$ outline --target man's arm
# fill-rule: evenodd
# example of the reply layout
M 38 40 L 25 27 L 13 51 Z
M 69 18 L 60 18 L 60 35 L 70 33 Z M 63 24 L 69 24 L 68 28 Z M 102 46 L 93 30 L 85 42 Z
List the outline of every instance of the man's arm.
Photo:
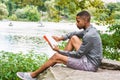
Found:
M 52 36 L 54 40 L 55 39 L 57 41 L 59 41 L 69 39 L 74 35 L 78 36 L 78 37 L 82 38 L 84 34 L 83 31 L 74 31 L 76 32 L 71 32 L 65 35 L 63 35 L 59 37 L 60 36 Z
M 92 49 L 93 45 L 93 38 L 91 37 L 87 37 L 83 39 L 83 42 L 81 46 L 78 51 L 66 51 L 58 50 L 58 54 L 59 53 L 63 55 L 72 57 L 79 58 L 84 55 L 85 55 Z
M 70 39 L 73 35 L 75 35 L 81 38 L 83 37 L 84 33 L 83 32 L 85 31 L 73 31 L 75 32 L 71 32 L 67 34 L 62 36 L 63 37 L 63 41 L 64 40 Z

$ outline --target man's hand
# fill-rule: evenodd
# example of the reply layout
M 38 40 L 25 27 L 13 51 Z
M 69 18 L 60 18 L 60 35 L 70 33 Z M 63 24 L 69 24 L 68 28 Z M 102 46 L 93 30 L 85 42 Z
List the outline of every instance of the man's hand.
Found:
M 64 39 L 63 37 L 53 36 L 51 37 L 56 41 L 60 41 Z
M 55 45 L 54 44 L 54 48 L 51 48 L 55 51 L 59 51 L 59 47 Z

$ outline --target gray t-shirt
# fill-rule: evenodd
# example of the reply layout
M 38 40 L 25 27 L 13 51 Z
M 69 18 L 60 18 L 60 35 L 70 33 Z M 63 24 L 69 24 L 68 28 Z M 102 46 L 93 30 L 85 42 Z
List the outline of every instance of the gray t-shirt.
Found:
M 59 50 L 58 52 L 63 55 L 70 56 L 68 57 L 81 58 L 82 56 L 86 56 L 89 61 L 96 66 L 99 66 L 101 62 L 102 58 L 102 44 L 100 36 L 97 30 L 95 30 L 97 29 L 91 26 L 93 25 L 90 25 L 86 30 L 82 31 L 77 31 L 69 33 L 65 35 L 63 35 L 64 39 L 64 40 L 69 39 L 74 35 L 78 36 L 78 37 L 82 38 L 82 42 L 83 41 L 81 46 L 80 46 L 79 50 L 75 51 L 65 51 Z

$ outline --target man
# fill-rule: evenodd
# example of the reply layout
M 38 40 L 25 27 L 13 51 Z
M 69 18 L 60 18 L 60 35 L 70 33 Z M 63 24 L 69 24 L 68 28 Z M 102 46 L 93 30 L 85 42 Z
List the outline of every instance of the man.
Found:
M 76 17 L 76 24 L 79 30 L 80 29 L 84 29 L 83 31 L 73 32 L 72 32 L 60 37 L 54 36 L 52 37 L 57 41 L 65 40 L 69 39 L 68 43 L 63 51 L 61 50 L 56 46 L 52 49 L 56 51 L 56 52 L 48 61 L 37 70 L 33 72 L 28 73 L 26 72 L 18 72 L 17 75 L 19 77 L 22 79 L 29 80 L 35 80 L 38 75 L 51 66 L 53 66 L 57 63 L 62 63 L 66 65 L 71 68 L 79 70 L 90 71 L 97 71 L 98 68 L 101 62 L 102 58 L 102 45 L 100 37 L 98 32 L 97 31 L 90 23 L 91 16 L 90 15 L 87 11 L 81 11 L 83 12 L 79 12 Z

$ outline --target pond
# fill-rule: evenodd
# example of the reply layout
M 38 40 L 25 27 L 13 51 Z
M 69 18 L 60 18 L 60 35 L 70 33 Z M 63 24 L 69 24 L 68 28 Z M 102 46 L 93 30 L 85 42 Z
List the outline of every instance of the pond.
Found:
M 44 27 L 40 27 L 41 24 L 40 24 L 36 22 L 17 22 L 13 21 L 11 22 L 8 21 L 4 22 L 0 22 L 0 29 L 1 27 L 0 32 L 0 51 L 5 51 L 18 53 L 16 52 L 30 53 L 28 52 L 33 51 L 35 53 L 45 53 L 49 56 L 50 56 L 54 53 L 50 47 L 47 43 L 43 38 L 44 33 L 45 34 L 58 35 L 64 35 L 62 34 L 69 32 L 74 30 L 72 29 L 76 29 L 75 24 L 67 23 L 59 23 L 47 22 L 43 22 Z M 12 23 L 12 26 L 9 26 L 9 23 Z
M 33 51 L 35 53 L 45 53 L 49 56 L 50 56 L 56 52 L 53 52 L 49 45 L 45 41 L 43 38 L 43 35 L 47 34 L 56 35 L 62 35 L 69 32 L 78 30 L 75 24 L 76 23 L 66 23 L 61 22 L 57 23 L 53 22 L 42 22 L 42 26 L 41 23 L 37 22 L 27 22 L 11 21 L 0 21 L 0 51 L 5 51 L 18 53 L 16 52 L 30 53 L 28 52 Z M 106 27 L 100 26 L 95 26 L 97 29 L 103 31 L 101 32 L 105 32 L 106 31 Z

